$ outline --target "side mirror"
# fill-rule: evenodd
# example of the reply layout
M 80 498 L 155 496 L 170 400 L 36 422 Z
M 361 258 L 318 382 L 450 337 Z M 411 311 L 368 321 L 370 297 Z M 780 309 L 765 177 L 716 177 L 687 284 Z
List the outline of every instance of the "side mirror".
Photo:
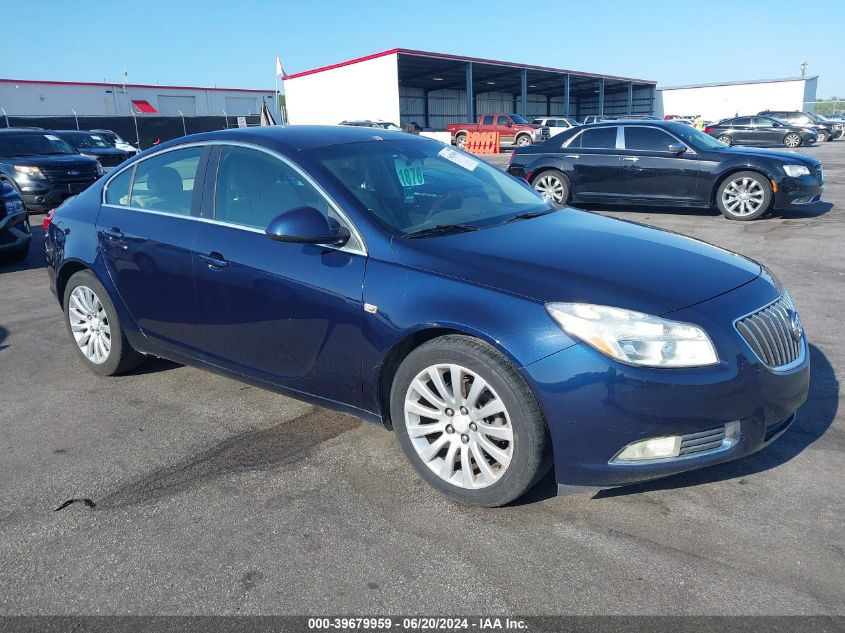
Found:
M 667 147 L 667 151 L 674 154 L 681 154 L 687 151 L 687 146 L 681 143 L 670 143 Z
M 269 224 L 265 232 L 269 238 L 276 241 L 309 244 L 342 246 L 350 240 L 350 233 L 348 229 L 329 219 L 322 213 L 313 207 L 303 206 L 286 211 L 275 217 Z
M 511 121 L 510 121 L 506 124 L 508 128 L 510 128 L 514 127 L 514 123 Z

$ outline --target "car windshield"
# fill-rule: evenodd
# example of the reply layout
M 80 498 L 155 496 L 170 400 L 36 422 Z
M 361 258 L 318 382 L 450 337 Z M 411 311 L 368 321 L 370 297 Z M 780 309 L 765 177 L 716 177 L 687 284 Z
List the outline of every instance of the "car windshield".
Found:
M 72 145 L 78 149 L 105 148 L 111 148 L 112 144 L 99 135 L 84 133 L 74 133 L 76 132 L 66 133 L 62 132 L 62 137 Z
M 516 114 L 510 114 L 509 116 L 515 124 L 528 124 L 527 120 L 521 116 Z
M 124 142 L 116 133 L 106 132 L 96 132 L 95 135 L 100 137 L 114 147 L 118 143 Z
M 307 154 L 323 166 L 386 228 L 402 234 L 415 233 L 429 229 L 459 225 L 480 228 L 500 223 L 518 215 L 552 211 L 552 207 L 529 187 L 498 169 L 472 156 L 432 140 L 415 138 L 407 140 L 355 143 L 327 146 L 310 150 Z
M 681 124 L 672 127 L 672 133 L 674 134 L 694 149 L 703 151 L 715 149 L 724 149 L 726 145 L 709 135 L 693 127 Z
M 73 154 L 77 152 L 67 142 L 52 134 L 15 134 L 1 133 L 0 138 L 0 157 L 66 154 Z

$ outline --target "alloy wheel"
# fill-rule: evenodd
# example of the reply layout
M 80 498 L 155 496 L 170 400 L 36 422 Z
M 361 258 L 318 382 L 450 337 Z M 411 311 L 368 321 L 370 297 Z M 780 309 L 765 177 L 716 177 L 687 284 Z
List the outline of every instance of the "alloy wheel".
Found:
M 719 136 L 717 140 L 718 140 L 726 145 L 730 146 L 734 144 L 730 136 L 724 135 L 720 136 Z
M 101 301 L 90 288 L 80 285 L 73 289 L 70 296 L 68 307 L 68 318 L 72 334 L 79 348 L 89 361 L 96 364 L 100 364 L 106 361 L 111 350 L 111 331 L 108 319 Z
M 555 203 L 562 204 L 566 203 L 565 196 L 566 186 L 558 176 L 548 174 L 539 178 L 534 184 L 534 189 L 544 198 L 553 200 Z
M 456 138 L 456 145 L 458 149 L 464 149 L 464 148 L 466 144 L 466 137 L 465 135 L 461 135 Z
M 419 372 L 409 386 L 405 397 L 404 408 L 407 433 L 418 456 L 426 466 L 443 480 L 459 488 L 474 489 L 487 487 L 500 480 L 512 462 L 514 447 L 514 432 L 505 404 L 488 382 L 475 372 L 456 364 L 439 364 L 430 366 Z
M 764 203 L 765 193 L 762 186 L 754 178 L 742 177 L 731 181 L 724 189 L 722 195 L 722 202 L 729 213 L 736 216 L 746 216 L 756 213 Z
M 801 143 L 800 137 L 796 134 L 788 134 L 784 140 L 784 144 L 788 147 L 798 147 Z
M 517 146 L 519 147 L 523 147 L 527 146 L 531 144 L 531 140 L 526 136 L 521 136 L 517 141 Z

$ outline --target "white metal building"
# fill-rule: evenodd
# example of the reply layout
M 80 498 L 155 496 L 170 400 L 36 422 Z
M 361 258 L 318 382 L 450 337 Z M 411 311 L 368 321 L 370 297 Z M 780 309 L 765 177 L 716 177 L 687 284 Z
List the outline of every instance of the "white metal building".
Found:
M 204 87 L 72 82 L 0 79 L 0 107 L 9 116 L 68 116 L 76 113 L 80 116 L 127 116 L 133 114 L 172 116 L 218 116 L 242 116 L 259 114 L 263 103 L 273 108 L 273 91 L 230 88 L 210 88 Z
M 288 121 L 294 124 L 336 124 L 344 120 L 365 119 L 381 119 L 397 123 L 417 123 L 425 129 L 444 129 L 447 123 L 474 120 L 480 113 L 513 112 L 528 118 L 543 116 L 568 116 L 582 118 L 589 114 L 651 114 L 653 110 L 655 82 L 651 81 L 573 71 L 561 69 L 397 48 L 283 77 Z
M 764 110 L 795 110 L 812 112 L 816 98 L 817 76 L 807 76 L 781 79 L 718 83 L 658 88 L 656 110 L 659 115 L 701 116 L 706 120 L 715 120 L 742 115 L 755 114 Z

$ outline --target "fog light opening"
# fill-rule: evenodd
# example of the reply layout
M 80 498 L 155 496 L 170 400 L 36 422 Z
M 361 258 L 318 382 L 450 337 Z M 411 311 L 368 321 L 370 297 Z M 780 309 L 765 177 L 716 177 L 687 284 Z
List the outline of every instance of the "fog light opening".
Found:
M 611 461 L 615 462 L 631 462 L 678 457 L 680 453 L 681 440 L 681 436 L 669 436 L 667 437 L 654 438 L 636 442 L 628 445 Z

